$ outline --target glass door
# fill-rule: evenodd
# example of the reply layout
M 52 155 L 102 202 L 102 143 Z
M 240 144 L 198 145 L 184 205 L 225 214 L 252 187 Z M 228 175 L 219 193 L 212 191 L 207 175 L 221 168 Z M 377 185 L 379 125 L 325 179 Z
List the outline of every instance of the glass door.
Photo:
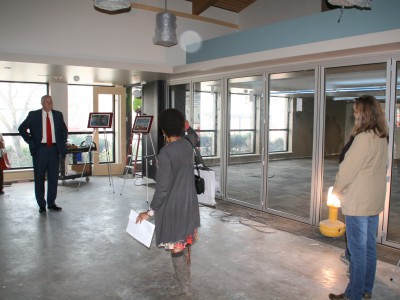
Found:
M 94 166 L 93 171 L 94 175 L 108 175 L 110 169 L 112 174 L 122 174 L 125 168 L 126 154 L 126 127 L 125 117 L 126 113 L 126 92 L 124 88 L 120 87 L 94 87 L 93 94 L 93 108 L 94 112 L 113 112 L 112 128 L 98 128 L 94 130 L 94 135 L 93 139 L 97 146 L 97 150 L 94 154 L 93 160 Z
M 310 221 L 312 195 L 313 157 L 315 106 L 315 70 L 310 70 L 273 74 L 269 75 L 268 136 L 268 170 L 267 187 L 268 193 L 266 206 L 268 211 L 274 213 L 282 215 L 290 215 L 290 218 Z
M 263 166 L 263 128 L 262 124 L 264 119 L 262 115 L 264 83 L 263 76 L 245 77 L 228 79 L 228 111 L 227 162 L 226 187 L 226 198 L 244 205 L 258 208 L 262 208 Z
M 392 150 L 393 152 L 391 176 L 391 185 L 387 217 L 386 234 L 386 239 L 385 243 L 391 244 L 397 248 L 400 248 L 400 62 L 397 62 L 394 76 L 395 78 L 394 82 L 396 87 L 395 90 L 395 111 L 393 135 L 393 146 Z
M 328 219 L 327 195 L 329 187 L 333 186 L 339 165 L 339 156 L 344 146 L 349 140 L 354 125 L 353 108 L 353 103 L 355 98 L 363 95 L 372 95 L 380 101 L 383 109 L 385 109 L 386 87 L 386 63 L 372 64 L 329 68 L 325 69 L 325 111 L 324 150 L 323 179 L 321 213 L 321 219 Z M 344 221 L 344 218 L 339 209 L 339 220 Z

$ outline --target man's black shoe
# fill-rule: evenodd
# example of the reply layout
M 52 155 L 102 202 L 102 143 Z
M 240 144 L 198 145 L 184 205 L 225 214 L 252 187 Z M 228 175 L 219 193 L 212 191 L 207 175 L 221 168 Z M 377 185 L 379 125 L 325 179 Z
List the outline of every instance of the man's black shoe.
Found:
M 48 208 L 49 210 L 60 211 L 62 210 L 62 208 L 56 205 L 52 205 L 54 206 L 49 206 Z
M 46 208 L 44 207 L 40 207 L 39 212 L 41 214 L 46 213 Z

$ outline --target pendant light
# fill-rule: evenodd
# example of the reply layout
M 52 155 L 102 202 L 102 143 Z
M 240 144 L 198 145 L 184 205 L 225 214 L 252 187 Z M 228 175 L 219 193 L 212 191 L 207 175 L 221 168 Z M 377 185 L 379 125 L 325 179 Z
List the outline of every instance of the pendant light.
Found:
M 129 12 L 131 9 L 131 5 L 130 1 L 124 0 L 94 0 L 93 5 L 94 3 L 94 8 L 99 11 L 110 14 L 114 14 L 124 12 Z
M 336 6 L 347 7 L 357 6 L 363 8 L 371 8 L 371 4 L 372 0 L 328 0 L 329 3 Z
M 343 15 L 343 11 L 344 7 L 348 7 L 350 8 L 356 6 L 357 6 L 363 9 L 370 9 L 372 0 L 327 0 L 329 4 L 336 6 L 340 6 L 341 11 L 340 14 L 338 21 L 339 24 L 341 20 Z
M 167 12 L 167 0 L 165 0 L 165 11 L 161 12 L 156 15 L 156 22 L 155 35 L 153 39 L 153 44 L 168 47 L 176 45 L 178 43 L 176 33 L 176 17 L 174 14 Z

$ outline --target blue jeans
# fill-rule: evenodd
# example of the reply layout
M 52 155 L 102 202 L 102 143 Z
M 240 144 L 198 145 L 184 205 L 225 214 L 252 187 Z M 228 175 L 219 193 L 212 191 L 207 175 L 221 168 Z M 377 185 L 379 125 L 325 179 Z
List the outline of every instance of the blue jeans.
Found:
M 349 283 L 344 294 L 352 300 L 361 300 L 363 293 L 367 293 L 372 294 L 375 279 L 376 267 L 376 237 L 379 219 L 377 214 L 376 216 L 345 216 L 347 240 L 348 248 L 351 256 L 350 267 L 350 276 Z

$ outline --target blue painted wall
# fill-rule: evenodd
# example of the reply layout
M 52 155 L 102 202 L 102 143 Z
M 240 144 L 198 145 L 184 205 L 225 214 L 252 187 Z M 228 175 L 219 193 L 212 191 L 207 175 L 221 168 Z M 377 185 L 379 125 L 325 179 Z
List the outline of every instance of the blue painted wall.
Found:
M 329 11 L 292 20 L 277 23 L 257 28 L 239 32 L 213 39 L 203 41 L 199 50 L 195 52 L 190 52 L 191 47 L 198 47 L 198 45 L 189 45 L 186 54 L 186 64 L 238 55 L 304 44 L 379 32 L 400 28 L 400 0 L 373 0 L 371 10 L 363 10 L 354 8 L 350 8 L 345 9 L 340 23 L 338 21 L 340 14 L 340 8 Z

